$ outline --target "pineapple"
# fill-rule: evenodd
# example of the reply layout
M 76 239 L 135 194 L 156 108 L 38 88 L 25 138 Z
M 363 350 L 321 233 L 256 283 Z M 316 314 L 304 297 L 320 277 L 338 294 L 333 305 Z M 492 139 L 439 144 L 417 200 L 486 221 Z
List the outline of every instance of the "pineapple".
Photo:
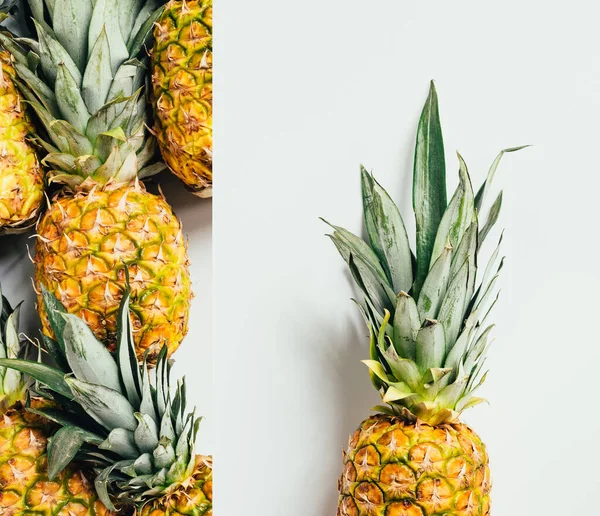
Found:
M 52 410 L 51 404 L 39 398 L 28 398 L 30 387 L 19 372 L 0 367 L 0 405 L 2 417 L 0 421 L 0 514 L 7 516 L 27 514 L 40 514 L 56 516 L 107 516 L 113 514 L 100 502 L 91 482 L 91 475 L 69 466 L 51 480 L 48 471 L 48 453 L 52 446 L 49 441 L 56 426 L 46 418 L 36 413 L 37 410 Z M 18 329 L 19 308 L 13 311 L 8 301 L 0 295 L 1 312 L 0 321 L 0 357 L 16 358 L 21 353 Z
M 154 28 L 154 47 L 152 51 L 152 76 L 155 119 L 155 131 L 164 160 L 172 171 L 177 176 L 195 193 L 201 197 L 212 196 L 212 0 L 170 0 Z
M 30 140 L 33 128 L 20 94 L 15 83 L 17 79 L 11 54 L 5 50 L 0 50 L 0 233 L 4 234 L 24 232 L 34 226 L 39 215 L 44 197 L 44 177 L 36 155 L 35 149 Z M 15 6 L 16 0 L 0 2 L 0 22 L 4 21 Z
M 1 42 L 14 54 L 23 92 L 46 131 L 39 138 L 47 153 L 43 160 L 50 182 L 65 184 L 38 225 L 35 261 L 35 282 L 38 288 L 38 308 L 46 334 L 52 335 L 41 292 L 42 286 L 55 293 L 70 312 L 82 317 L 109 348 L 114 349 L 116 341 L 116 318 L 127 275 L 131 277 L 133 325 L 139 360 L 148 351 L 148 361 L 153 362 L 165 342 L 172 354 L 187 332 L 191 292 L 186 243 L 179 220 L 162 197 L 148 193 L 140 180 L 166 168 L 155 159 L 156 141 L 146 129 L 145 66 L 137 58 L 154 23 L 160 14 L 159 0 L 136 1 L 29 0 L 38 41 L 28 39 L 16 41 L 0 34 Z
M 412 252 L 400 212 L 388 194 L 364 167 L 361 172 L 364 219 L 368 236 L 368 243 L 337 225 L 330 237 L 347 264 L 363 296 L 359 306 L 370 330 L 370 359 L 365 361 L 373 383 L 386 405 L 375 407 L 376 414 L 366 419 L 350 437 L 339 487 L 338 516 L 372 515 L 377 516 L 487 516 L 490 512 L 490 473 L 485 446 L 475 432 L 459 420 L 462 411 L 483 401 L 474 394 L 486 377 L 482 373 L 493 325 L 487 322 L 490 310 L 496 302 L 495 286 L 502 263 L 498 258 L 499 243 L 481 277 L 477 278 L 479 249 L 499 217 L 502 199 L 501 191 L 485 217 L 481 209 L 503 153 L 519 150 L 523 147 L 506 149 L 496 158 L 482 187 L 474 194 L 465 162 L 459 154 L 459 184 L 451 200 L 447 203 L 444 150 L 435 88 L 433 82 L 418 126 L 413 183 L 413 204 L 416 220 L 416 258 Z
M 95 486 L 100 499 L 112 510 L 117 502 L 126 511 L 128 507 L 143 516 L 177 515 L 206 516 L 212 514 L 212 458 L 194 454 L 194 445 L 199 428 L 200 419 L 186 408 L 186 388 L 185 379 L 178 382 L 175 392 L 171 392 L 170 367 L 165 347 L 160 353 L 155 374 L 151 377 L 146 363 L 140 366 L 136 359 L 129 313 L 129 292 L 125 293 L 120 304 L 119 317 L 118 346 L 114 357 L 81 319 L 69 313 L 51 293 L 44 290 L 45 304 L 57 341 L 45 337 L 46 347 L 57 365 L 52 367 L 36 362 L 11 358 L 0 360 L 0 367 L 9 367 L 28 374 L 45 386 L 46 390 L 62 401 L 61 409 L 40 409 L 36 412 L 63 426 L 53 437 L 53 447 L 49 457 L 49 470 L 55 475 L 75 458 L 97 471 Z

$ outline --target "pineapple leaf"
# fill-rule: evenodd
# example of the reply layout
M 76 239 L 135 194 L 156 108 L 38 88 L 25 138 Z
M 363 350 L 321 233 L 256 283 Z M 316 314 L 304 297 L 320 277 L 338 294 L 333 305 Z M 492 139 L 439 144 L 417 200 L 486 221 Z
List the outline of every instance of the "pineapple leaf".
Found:
M 475 197 L 475 209 L 480 213 L 488 190 L 492 182 L 500 162 L 505 153 L 510 153 L 515 152 L 521 150 L 530 146 L 531 145 L 520 146 L 511 148 L 507 148 L 501 151 L 495 159 L 492 164 L 490 168 L 486 179 L 478 191 Z
M 110 432 L 108 436 L 98 447 L 103 450 L 107 450 L 113 452 L 126 459 L 135 459 L 141 454 L 136 444 L 133 432 L 120 428 L 115 428 Z
M 58 67 L 55 89 L 58 106 L 65 120 L 71 124 L 74 128 L 84 135 L 90 115 L 85 102 L 81 95 L 81 91 L 79 85 L 65 65 L 61 63 Z
M 451 275 L 451 266 L 453 259 L 453 251 L 451 246 L 447 245 L 434 263 L 426 278 L 420 293 L 417 305 L 421 319 L 436 319 L 447 288 Z
M 129 56 L 120 28 L 119 13 L 118 3 L 110 0 L 95 0 L 90 22 L 88 33 L 88 46 L 91 59 L 91 53 L 103 31 L 106 31 L 107 38 L 110 48 L 111 68 L 113 75 L 118 68 Z
M 58 40 L 64 48 L 70 49 L 71 56 L 79 70 L 84 70 L 86 66 L 87 56 L 87 46 L 88 26 L 92 11 L 92 4 L 91 0 L 55 0 L 55 10 L 61 14 L 53 19 L 53 25 L 54 31 Z
M 475 215 L 473 195 L 471 184 L 466 165 L 460 154 L 458 154 L 459 164 L 459 184 L 447 208 L 439 225 L 431 258 L 431 267 L 433 265 L 445 247 L 449 242 L 453 249 L 457 249 L 467 228 L 471 225 Z
M 40 48 L 41 66 L 45 77 L 49 79 L 50 84 L 54 84 L 57 79 L 58 69 L 62 66 L 66 68 L 70 73 L 75 84 L 80 86 L 82 78 L 81 73 L 71 57 L 61 44 L 49 34 L 49 29 L 47 25 L 34 20 L 35 27 L 38 35 Z
M 400 292 L 397 299 L 393 322 L 393 341 L 395 349 L 400 357 L 413 360 L 415 359 L 415 343 L 417 334 L 421 325 L 421 321 L 416 303 L 413 298 L 404 292 Z
M 51 389 L 61 395 L 71 400 L 74 399 L 70 389 L 66 381 L 62 372 L 44 364 L 32 362 L 25 360 L 5 358 L 7 359 L 0 359 L 0 367 L 12 368 L 30 376 L 41 383 L 46 385 Z
M 445 339 L 444 327 L 440 322 L 433 320 L 426 320 L 422 327 L 419 331 L 416 338 L 416 362 L 420 370 L 424 373 L 429 369 L 434 368 L 438 368 L 442 366 L 445 354 Z
M 71 369 L 77 378 L 86 382 L 111 389 L 122 394 L 122 389 L 118 367 L 112 355 L 107 349 L 104 344 L 98 341 L 90 328 L 79 318 L 72 314 L 61 314 L 66 322 L 63 331 L 63 336 L 65 347 L 65 354 Z
M 153 418 L 146 414 L 136 413 L 135 416 L 138 421 L 138 426 L 135 431 L 134 434 L 135 443 L 142 453 L 152 453 L 158 444 L 159 442 L 159 431 L 156 423 Z
M 112 76 L 110 50 L 107 35 L 104 27 L 95 43 L 91 53 L 89 62 L 86 66 L 82 84 L 82 96 L 88 109 L 91 114 L 97 113 L 105 104 L 111 83 L 107 78 Z
M 42 285 L 42 296 L 45 308 L 45 312 L 49 320 L 50 326 L 56 338 L 59 347 L 63 354 L 65 353 L 65 344 L 62 336 L 66 322 L 62 314 L 66 314 L 67 312 L 61 302 L 49 291 Z
M 139 406 L 141 402 L 142 392 L 142 380 L 138 363 L 135 351 L 131 322 L 129 314 L 129 310 L 130 292 L 128 287 L 121 300 L 117 320 L 117 333 L 118 337 L 116 355 L 118 361 L 120 374 L 128 400 L 135 406 Z M 127 280 L 129 283 L 128 272 L 127 274 Z
M 447 353 L 455 341 L 459 334 L 463 323 L 464 311 L 467 302 L 467 296 L 469 273 L 469 263 L 467 259 L 452 280 L 449 286 L 441 305 L 438 318 L 443 325 L 445 332 L 447 349 Z
M 447 202 L 445 162 L 442 132 L 440 123 L 437 94 L 432 80 L 430 87 L 430 91 L 422 112 L 418 126 L 415 153 L 413 185 L 413 206 L 416 220 L 417 242 L 417 268 L 414 286 L 414 296 L 418 297 L 422 285 L 429 270 L 437 231 L 445 211 Z
M 502 196 L 504 192 L 500 191 L 490 210 L 488 218 L 479 235 L 479 247 L 483 243 L 489 232 L 498 220 L 502 204 Z
M 135 35 L 128 45 L 128 49 L 129 57 L 133 58 L 140 53 L 144 45 L 150 36 L 155 23 L 161 17 L 163 10 L 162 8 L 154 11 L 142 24 L 137 32 L 131 32 Z
M 395 300 L 395 295 L 386 282 L 381 279 L 372 268 L 357 256 L 350 254 L 349 256 L 348 263 L 351 273 L 356 283 L 379 313 L 393 308 Z
M 395 292 L 404 291 L 408 292 L 412 286 L 413 280 L 411 251 L 407 233 L 399 210 L 389 195 L 365 169 L 361 167 L 362 192 L 365 224 L 369 237 L 372 246 L 388 274 L 388 279 Z
M 72 396 L 89 414 L 91 417 L 108 430 L 118 427 L 133 431 L 137 428 L 137 421 L 134 416 L 135 410 L 124 396 L 119 392 L 101 385 L 97 385 L 82 381 L 75 378 L 66 377 L 65 380 L 71 390 Z
M 99 444 L 103 441 L 99 437 L 78 427 L 72 426 L 62 426 L 54 435 L 51 439 L 48 446 L 48 476 L 50 480 L 54 480 L 59 473 L 73 460 L 84 443 L 88 442 Z

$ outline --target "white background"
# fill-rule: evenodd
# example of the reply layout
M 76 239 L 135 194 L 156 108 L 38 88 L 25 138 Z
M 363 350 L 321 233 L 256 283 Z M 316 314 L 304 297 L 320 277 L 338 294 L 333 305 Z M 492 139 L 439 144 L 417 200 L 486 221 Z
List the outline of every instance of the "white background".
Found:
M 197 405 L 199 413 L 204 415 L 198 448 L 199 453 L 211 453 L 214 447 L 215 421 L 213 408 L 212 383 L 212 288 L 211 201 L 198 198 L 190 193 L 174 178 L 165 173 L 158 180 L 168 201 L 182 221 L 184 231 L 189 241 L 188 251 L 191 264 L 190 270 L 195 296 L 192 302 L 191 314 L 188 335 L 175 355 L 176 365 L 173 373 L 175 377 L 182 375 L 187 376 L 190 404 Z M 0 254 L 0 279 L 4 295 L 15 305 L 22 300 L 24 301 L 21 313 L 21 331 L 32 337 L 39 336 L 40 323 L 34 307 L 35 296 L 31 281 L 33 267 L 27 255 L 27 245 L 33 251 L 35 244 L 30 235 L 2 237 L 2 250 Z
M 464 418 L 488 444 L 493 474 L 493 514 L 500 516 L 562 516 L 593 512 L 600 483 L 598 476 L 600 421 L 598 414 L 600 335 L 596 326 L 600 308 L 598 262 L 600 66 L 597 2 L 468 1 L 326 0 L 310 3 L 254 0 L 216 2 L 216 158 L 214 312 L 215 385 L 218 426 L 216 494 L 218 515 L 273 516 L 334 516 L 337 500 L 336 481 L 341 470 L 341 447 L 378 399 L 359 360 L 367 357 L 366 329 L 350 299 L 353 291 L 341 259 L 326 237 L 319 215 L 359 233 L 361 229 L 359 163 L 366 164 L 400 204 L 407 224 L 413 228 L 410 193 L 415 130 L 430 80 L 435 78 L 440 98 L 450 187 L 456 187 L 456 148 L 464 155 L 475 183 L 479 185 L 498 150 L 505 147 L 532 143 L 535 147 L 504 157 L 495 187 L 505 187 L 501 224 L 506 228 L 504 250 L 508 260 L 501 279 L 502 296 L 495 312 L 496 330 L 485 394 L 492 404 L 471 409 Z

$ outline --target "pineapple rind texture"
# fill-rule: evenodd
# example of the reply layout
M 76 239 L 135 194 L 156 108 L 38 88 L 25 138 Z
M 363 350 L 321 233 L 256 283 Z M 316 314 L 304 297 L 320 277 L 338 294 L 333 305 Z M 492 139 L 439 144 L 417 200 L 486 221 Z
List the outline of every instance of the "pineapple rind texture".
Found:
M 412 423 L 401 417 L 379 414 L 368 417 L 351 436 L 347 451 L 344 455 L 344 468 L 339 484 L 340 495 L 337 516 L 431 516 L 435 515 L 454 516 L 488 516 L 490 512 L 490 474 L 486 449 L 479 437 L 466 425 L 459 423 L 433 426 L 423 423 Z
M 155 131 L 164 160 L 172 171 L 193 191 L 202 198 L 212 195 L 212 0 L 175 0 L 168 3 L 161 17 L 155 25 L 154 34 L 155 42 L 152 54 L 152 76 L 155 113 Z
M 10 53 L 0 50 L 0 233 L 13 233 L 23 231 L 34 225 L 43 202 L 44 178 L 33 145 L 28 139 L 33 132 L 33 127 L 27 114 L 22 98 L 15 85 L 15 72 Z
M 170 207 L 162 198 L 147 192 L 139 184 L 137 188 L 124 187 L 113 190 L 99 190 L 56 199 L 39 223 L 35 262 L 35 281 L 58 297 L 69 311 L 85 320 L 99 339 L 113 349 L 116 341 L 117 313 L 127 280 L 124 267 L 127 266 L 132 294 L 131 310 L 136 352 L 140 360 L 148 350 L 148 360 L 152 362 L 164 344 L 168 346 L 169 354 L 175 351 L 187 332 L 191 290 L 191 282 L 188 269 L 187 245 L 183 236 L 180 222 Z M 46 334 L 53 336 L 40 291 L 38 309 Z
M 105 516 L 114 515 L 98 499 L 93 486 L 92 477 L 72 468 L 66 469 L 55 479 L 50 481 L 47 475 L 47 449 L 48 439 L 52 432 L 52 428 L 45 419 L 28 412 L 18 403 L 4 413 L 0 421 L 0 514 L 7 516 L 16 516 L 24 514 L 41 514 L 49 516 Z M 36 406 L 37 400 L 32 400 L 32 405 Z

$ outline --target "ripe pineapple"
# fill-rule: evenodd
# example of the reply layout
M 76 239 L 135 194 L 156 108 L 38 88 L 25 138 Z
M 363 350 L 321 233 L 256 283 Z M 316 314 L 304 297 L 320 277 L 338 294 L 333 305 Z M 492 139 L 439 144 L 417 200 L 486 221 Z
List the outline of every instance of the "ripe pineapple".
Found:
M 40 514 L 56 516 L 105 516 L 112 515 L 99 500 L 91 483 L 91 476 L 69 466 L 51 481 L 48 475 L 48 443 L 55 426 L 35 411 L 51 409 L 51 405 L 39 398 L 27 399 L 28 386 L 19 372 L 0 367 L 0 405 L 1 409 L 0 428 L 0 514 L 7 516 L 29 514 Z M 14 312 L 8 301 L 0 295 L 1 314 L 0 319 L 0 356 L 14 358 L 20 354 L 21 345 L 18 334 L 19 307 Z
M 171 392 L 170 366 L 165 347 L 159 356 L 155 375 L 150 377 L 146 362 L 141 366 L 137 364 L 129 315 L 129 293 L 124 294 L 120 307 L 117 351 L 114 356 L 96 339 L 88 326 L 80 319 L 69 313 L 50 292 L 43 290 L 49 316 L 57 341 L 45 338 L 46 348 L 55 359 L 56 367 L 19 359 L 0 359 L 0 367 L 10 367 L 30 375 L 63 400 L 62 410 L 38 410 L 43 415 L 63 426 L 53 438 L 53 448 L 48 460 L 50 472 L 58 472 L 75 458 L 99 472 L 94 484 L 100 498 L 111 510 L 116 502 L 142 516 L 180 515 L 207 516 L 212 514 L 212 457 L 195 455 L 194 446 L 199 428 L 200 418 L 186 408 L 186 379 L 179 381 L 175 393 Z
M 359 306 L 370 330 L 370 360 L 365 360 L 373 383 L 387 405 L 374 407 L 378 413 L 365 420 L 350 438 L 339 486 L 338 516 L 376 515 L 381 516 L 485 516 L 490 514 L 490 475 L 485 447 L 478 436 L 458 419 L 462 411 L 484 401 L 473 394 L 486 378 L 482 371 L 493 325 L 487 323 L 489 311 L 496 302 L 495 286 L 502 263 L 498 261 L 499 248 L 494 251 L 482 277 L 477 279 L 479 248 L 498 219 L 502 200 L 501 192 L 484 218 L 482 206 L 501 157 L 523 147 L 506 149 L 496 158 L 482 187 L 474 194 L 465 163 L 459 154 L 459 185 L 451 200 L 447 203 L 444 151 L 435 88 L 432 84 L 418 127 L 413 182 L 413 203 L 416 219 L 416 259 L 413 255 L 400 212 L 388 194 L 366 170 L 361 171 L 364 218 L 369 240 L 365 242 L 345 229 L 335 226 L 331 239 L 346 262 L 365 299 Z
M 163 198 L 148 192 L 139 180 L 164 169 L 164 164 L 155 160 L 156 142 L 146 129 L 145 67 L 137 58 L 160 12 L 158 0 L 125 0 L 118 2 L 67 0 L 30 1 L 38 41 L 22 40 L 18 43 L 1 34 L 1 41 L 14 55 L 23 91 L 47 132 L 39 137 L 48 154 L 44 159 L 50 181 L 67 185 L 56 197 L 39 224 L 35 260 L 35 278 L 38 289 L 45 287 L 57 295 L 69 311 L 85 319 L 97 336 L 111 348 L 115 345 L 116 315 L 128 273 L 131 279 L 133 324 L 139 360 L 149 350 L 149 361 L 154 360 L 165 342 L 172 354 L 187 332 L 191 291 L 186 244 L 180 222 Z M 42 298 L 39 292 L 39 310 L 46 333 L 52 335 Z
M 0 50 L 0 234 L 24 232 L 34 226 L 39 214 L 44 196 L 44 178 L 30 136 L 34 130 L 15 82 L 16 75 L 11 54 L 5 50 Z M 4 21 L 15 6 L 16 0 L 0 2 L 0 22 Z
M 152 75 L 155 119 L 155 131 L 164 160 L 173 172 L 195 193 L 201 197 L 212 196 L 212 0 L 170 0 L 154 28 L 155 43 L 152 52 Z

